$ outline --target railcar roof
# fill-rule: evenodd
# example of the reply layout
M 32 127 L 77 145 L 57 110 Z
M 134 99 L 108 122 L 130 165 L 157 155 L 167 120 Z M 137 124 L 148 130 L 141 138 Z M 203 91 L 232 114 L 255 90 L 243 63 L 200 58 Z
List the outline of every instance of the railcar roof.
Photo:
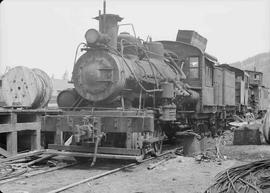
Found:
M 249 70 L 245 70 L 246 72 L 255 73 L 264 74 L 262 72 L 258 71 Z
M 165 43 L 168 42 L 168 43 L 181 44 L 192 47 L 200 51 L 200 53 L 204 55 L 206 58 L 207 59 L 212 62 L 216 63 L 218 60 L 216 57 L 205 52 L 199 48 L 191 44 L 185 42 L 179 41 L 162 40 L 161 40 L 157 42 Z
M 231 66 L 227 64 L 222 64 L 218 66 L 226 68 L 232 71 L 236 71 L 240 72 L 244 74 L 246 72 L 244 70 Z

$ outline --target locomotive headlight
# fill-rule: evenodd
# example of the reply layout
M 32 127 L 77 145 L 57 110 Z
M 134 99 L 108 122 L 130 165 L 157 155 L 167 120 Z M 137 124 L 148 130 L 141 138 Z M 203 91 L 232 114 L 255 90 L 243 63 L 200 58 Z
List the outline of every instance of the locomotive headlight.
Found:
M 109 42 L 110 41 L 110 37 L 106 34 L 101 33 L 98 31 L 94 29 L 90 29 L 86 32 L 85 37 L 87 44 L 92 44 L 101 43 L 105 44 Z
M 85 37 L 87 44 L 93 44 L 97 42 L 100 38 L 100 34 L 97 30 L 93 29 L 89 29 L 89 31 L 88 29 L 85 35 Z

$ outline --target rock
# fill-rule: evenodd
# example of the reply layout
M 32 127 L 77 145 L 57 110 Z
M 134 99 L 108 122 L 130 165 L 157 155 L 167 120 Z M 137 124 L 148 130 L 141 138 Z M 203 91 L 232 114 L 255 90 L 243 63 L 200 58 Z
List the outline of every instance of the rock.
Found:
M 24 181 L 19 181 L 15 183 L 22 185 L 28 184 Z

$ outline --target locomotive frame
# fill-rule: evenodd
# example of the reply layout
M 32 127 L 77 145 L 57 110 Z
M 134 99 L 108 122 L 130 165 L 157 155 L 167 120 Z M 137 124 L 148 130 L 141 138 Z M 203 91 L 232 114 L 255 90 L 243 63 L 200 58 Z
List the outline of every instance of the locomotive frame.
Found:
M 152 110 L 129 110 L 103 109 L 99 110 L 93 108 L 93 109 L 77 111 L 66 111 L 62 112 L 62 115 L 48 115 L 43 118 L 44 131 L 54 131 L 56 125 L 57 135 L 56 144 L 49 144 L 48 148 L 58 150 L 74 151 L 79 152 L 79 155 L 83 157 L 107 158 L 116 159 L 125 159 L 141 161 L 149 152 L 156 155 L 160 154 L 162 146 L 163 137 L 157 133 L 162 131 L 155 129 L 154 122 L 154 115 Z M 92 131 L 94 136 L 100 137 L 104 135 L 104 139 L 90 141 L 86 140 L 81 142 L 80 144 L 76 143 L 65 144 L 65 142 L 71 135 L 76 127 L 86 127 L 85 132 Z M 83 126 L 81 123 L 85 118 L 91 121 Z M 79 137 L 84 136 L 82 133 L 76 133 Z M 96 147 L 96 143 L 101 143 Z M 81 153 L 87 153 L 85 155 Z

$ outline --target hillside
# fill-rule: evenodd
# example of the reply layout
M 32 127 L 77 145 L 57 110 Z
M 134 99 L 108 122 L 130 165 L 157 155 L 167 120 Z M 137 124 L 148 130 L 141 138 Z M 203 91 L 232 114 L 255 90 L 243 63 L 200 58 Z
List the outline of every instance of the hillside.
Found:
M 268 87 L 270 87 L 270 52 L 268 52 L 264 53 L 258 54 L 252 57 L 250 57 L 242 61 L 237 62 L 229 64 L 232 66 L 246 70 L 254 70 L 259 71 L 264 73 L 263 78 L 263 84 Z

